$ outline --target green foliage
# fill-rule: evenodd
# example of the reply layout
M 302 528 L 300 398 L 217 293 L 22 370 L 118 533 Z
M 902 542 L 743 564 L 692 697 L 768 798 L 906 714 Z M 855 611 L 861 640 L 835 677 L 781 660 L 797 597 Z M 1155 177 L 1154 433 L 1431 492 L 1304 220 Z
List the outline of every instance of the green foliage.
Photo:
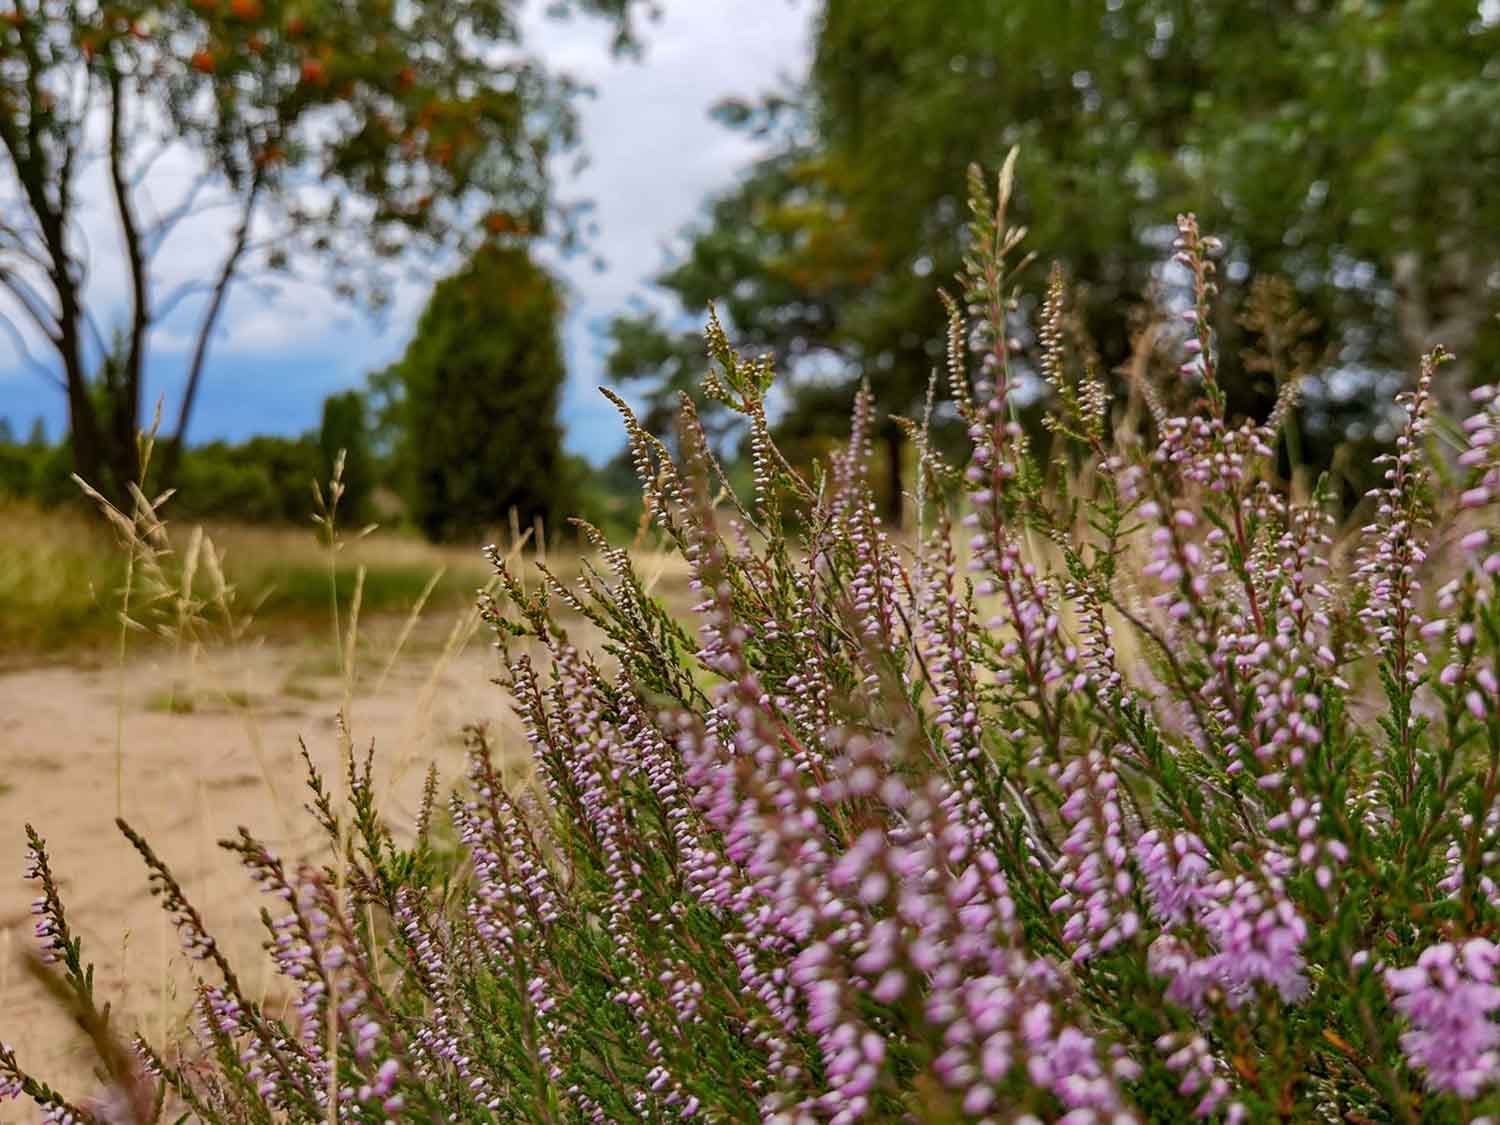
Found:
M 307 437 L 258 436 L 241 443 L 213 442 L 191 448 L 183 455 L 173 507 L 178 519 L 231 519 L 237 522 L 306 524 L 311 510 L 312 482 L 326 479 L 318 443 Z
M 541 517 L 550 528 L 572 512 L 556 410 L 565 374 L 559 335 L 562 302 L 555 283 L 521 248 L 493 246 L 479 251 L 461 271 L 436 286 L 402 361 L 375 380 L 389 391 L 385 407 L 398 435 L 394 458 L 410 520 L 431 539 L 473 538 L 508 525 L 513 511 L 523 529 Z
M 1287 277 L 1292 305 L 1306 314 L 1306 384 L 1296 457 L 1354 478 L 1355 493 L 1369 485 L 1370 437 L 1390 434 L 1385 404 L 1398 375 L 1439 342 L 1459 356 L 1437 391 L 1448 414 L 1461 409 L 1464 386 L 1500 360 L 1500 321 L 1491 265 L 1500 254 L 1500 198 L 1490 188 L 1500 167 L 1500 134 L 1483 123 L 1500 119 L 1500 22 L 1469 0 L 1309 4 L 1291 0 L 1122 0 L 1118 3 L 1040 0 L 823 0 L 811 76 L 796 105 L 731 103 L 727 122 L 773 134 L 777 150 L 709 208 L 684 261 L 657 280 L 692 313 L 717 299 L 733 331 L 751 350 L 773 349 L 798 386 L 870 383 L 880 404 L 898 413 L 916 413 L 940 356 L 945 316 L 932 291 L 959 272 L 966 246 L 955 230 L 965 202 L 957 190 L 970 160 L 996 167 L 1011 145 L 1022 144 L 1016 216 L 1080 284 L 1072 333 L 1105 377 L 1131 358 L 1141 325 L 1135 314 L 1162 283 L 1163 216 L 1192 209 L 1226 237 L 1224 304 L 1239 303 L 1251 278 Z M 648 316 L 617 323 L 614 374 L 681 389 L 703 369 L 691 336 Z M 1265 417 L 1278 397 L 1277 378 L 1247 365 L 1223 386 L 1233 413 Z M 834 395 L 791 395 L 785 422 L 799 433 L 826 428 Z M 1261 346 L 1258 332 L 1215 319 L 1225 356 Z M 1025 369 L 1038 371 L 1037 338 L 1022 331 L 1017 339 Z
M 72 460 L 67 441 L 55 446 L 47 442 L 45 431 L 38 420 L 24 444 L 0 439 L 0 498 L 32 500 L 48 507 L 75 502 L 80 498 L 79 490 L 71 478 Z
M 263 434 L 238 443 L 215 441 L 191 447 L 181 455 L 172 510 L 175 518 L 254 524 L 305 524 L 312 509 L 312 484 L 330 479 L 338 450 L 347 450 L 344 472 L 346 491 L 342 504 L 351 521 L 367 521 L 378 468 L 371 453 L 362 395 L 352 391 L 332 396 L 325 405 L 323 424 L 317 436 L 288 437 Z M 34 502 L 45 509 L 82 503 L 82 495 L 71 475 L 72 457 L 69 443 L 51 444 L 35 433 L 25 445 L 0 442 L 0 497 Z

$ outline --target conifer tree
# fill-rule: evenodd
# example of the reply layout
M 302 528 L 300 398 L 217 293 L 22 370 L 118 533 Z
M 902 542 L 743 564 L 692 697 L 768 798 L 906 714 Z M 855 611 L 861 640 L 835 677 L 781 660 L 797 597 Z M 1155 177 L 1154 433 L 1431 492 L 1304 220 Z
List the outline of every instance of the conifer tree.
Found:
M 565 372 L 559 338 L 561 300 L 555 281 L 521 247 L 490 245 L 480 250 L 461 271 L 437 284 L 402 361 L 374 381 L 387 392 L 397 434 L 395 455 L 409 516 L 433 540 L 473 537 L 509 522 L 512 507 L 524 528 L 540 515 L 550 527 L 567 512 L 558 403 Z

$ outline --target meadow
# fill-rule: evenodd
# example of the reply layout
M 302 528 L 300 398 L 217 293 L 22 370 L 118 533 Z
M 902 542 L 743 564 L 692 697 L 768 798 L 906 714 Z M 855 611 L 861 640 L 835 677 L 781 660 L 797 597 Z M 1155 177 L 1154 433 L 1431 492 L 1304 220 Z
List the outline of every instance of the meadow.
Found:
M 76 660 L 107 646 L 119 626 L 119 601 L 130 555 L 109 523 L 85 503 L 49 509 L 16 501 L 0 503 L 0 519 L 7 532 L 0 550 L 0 647 L 11 661 L 26 662 L 50 655 Z M 266 629 L 296 634 L 328 616 L 330 595 L 328 553 L 310 522 L 306 528 L 220 524 L 175 526 L 169 504 L 161 514 L 183 551 L 197 528 L 222 553 L 224 581 L 233 588 L 238 610 Z M 477 548 L 441 548 L 411 536 L 377 532 L 352 545 L 337 573 L 337 593 L 343 602 L 350 601 L 358 568 L 364 567 L 363 602 L 376 615 L 406 612 L 425 592 L 432 607 L 450 609 L 468 602 L 490 574 Z

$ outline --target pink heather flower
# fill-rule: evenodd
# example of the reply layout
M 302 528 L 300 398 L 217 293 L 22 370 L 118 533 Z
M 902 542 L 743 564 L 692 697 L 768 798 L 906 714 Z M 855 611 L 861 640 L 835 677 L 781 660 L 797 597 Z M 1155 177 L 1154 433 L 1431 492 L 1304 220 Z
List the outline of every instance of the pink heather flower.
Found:
M 0 1069 L 0 1102 L 12 1099 L 17 1099 L 23 1096 L 24 1089 L 20 1075 L 7 1069 Z M 10 1057 L 11 1049 L 8 1044 L 0 1043 L 0 1057 Z
M 1412 1029 L 1401 1035 L 1401 1046 L 1410 1064 L 1426 1072 L 1428 1087 L 1470 1099 L 1500 1078 L 1500 1028 L 1491 1017 L 1500 1007 L 1500 989 L 1494 982 L 1496 964 L 1500 961 L 1500 949 L 1486 939 L 1474 938 L 1459 947 L 1447 942 L 1429 947 L 1421 954 L 1415 967 L 1387 970 L 1386 983 L 1395 995 L 1394 1005 L 1407 1019 Z
M 1459 500 L 1462 507 L 1469 508 L 1481 507 L 1490 501 L 1491 495 L 1489 489 L 1483 486 L 1480 486 L 1466 490 L 1461 493 Z
M 1167 837 L 1153 829 L 1142 835 L 1133 847 L 1136 861 L 1143 875 L 1153 914 L 1169 926 L 1179 925 L 1195 915 L 1210 901 L 1202 888 L 1211 871 L 1202 842 L 1193 833 L 1179 832 Z

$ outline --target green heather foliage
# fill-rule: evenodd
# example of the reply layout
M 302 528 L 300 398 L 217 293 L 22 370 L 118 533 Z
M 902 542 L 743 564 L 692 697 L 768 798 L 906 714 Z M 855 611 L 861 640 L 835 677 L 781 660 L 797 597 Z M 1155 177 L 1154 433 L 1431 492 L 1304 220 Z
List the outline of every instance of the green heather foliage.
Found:
M 539 515 L 549 524 L 570 510 L 557 409 L 565 374 L 560 340 L 561 298 L 554 280 L 519 247 L 487 247 L 435 288 L 402 360 L 374 380 L 387 393 L 398 437 L 394 457 L 410 520 L 431 539 L 471 538 L 508 524 L 512 510 L 527 529 Z
M 310 769 L 311 807 L 332 848 L 300 865 L 242 833 L 224 841 L 267 897 L 267 951 L 295 1003 L 260 1006 L 150 844 L 122 823 L 202 976 L 186 1042 L 116 1044 L 40 836 L 28 840 L 40 941 L 102 1053 L 103 1096 L 71 1102 L 24 1071 L 24 1046 L 0 1049 L 0 1093 L 31 1097 L 56 1120 L 627 1122 L 1326 1120 L 1472 1122 L 1500 1111 L 1500 676 L 1500 557 L 1491 547 L 1500 496 L 1500 397 L 1481 389 L 1453 488 L 1433 468 L 1434 390 L 1446 355 L 1430 353 L 1396 406 L 1403 426 L 1355 525 L 1337 527 L 1324 489 L 1292 490 L 1276 470 L 1276 441 L 1297 389 L 1289 380 L 1266 423 L 1231 414 L 1220 379 L 1220 243 L 1179 218 L 1151 351 L 1171 372 L 1143 363 L 1134 399 L 1113 396 L 1065 330 L 1071 296 L 1059 270 L 1023 304 L 1008 161 L 994 193 L 976 176 L 962 289 L 949 300 L 948 400 L 971 439 L 961 462 L 941 457 L 916 421 L 915 536 L 888 535 L 870 485 L 873 398 L 858 394 L 848 443 L 812 478 L 793 471 L 768 434 L 769 362 L 742 359 L 711 320 L 708 395 L 742 417 L 755 476 L 745 496 L 730 491 L 692 405 L 683 405 L 674 453 L 625 412 L 632 453 L 655 527 L 687 560 L 698 604 L 680 619 L 655 600 L 627 552 L 610 547 L 577 584 L 525 583 L 492 552 L 500 587 L 482 606 L 501 646 L 502 683 L 527 731 L 535 774 L 501 775 L 483 731 L 472 733 L 466 782 L 447 804 L 464 862 L 437 848 L 438 782 L 431 780 L 414 840 L 397 841 L 376 815 L 373 759 L 349 757 L 344 800 Z M 1050 397 L 1047 457 L 1013 419 L 1010 326 L 1025 317 Z M 581 616 L 604 635 L 600 652 L 569 639 Z

